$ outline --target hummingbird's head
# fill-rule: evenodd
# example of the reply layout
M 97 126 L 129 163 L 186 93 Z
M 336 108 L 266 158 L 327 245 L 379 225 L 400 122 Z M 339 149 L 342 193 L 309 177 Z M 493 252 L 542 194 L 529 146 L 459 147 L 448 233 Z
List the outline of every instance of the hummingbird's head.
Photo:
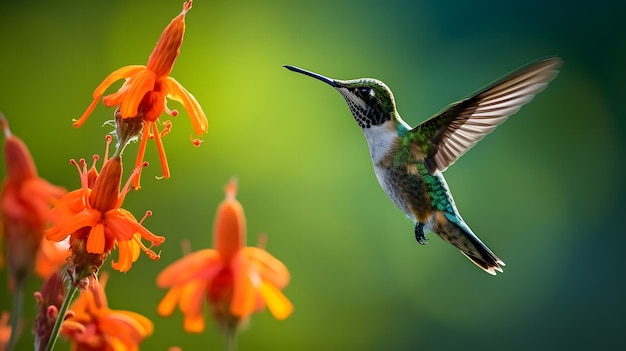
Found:
M 374 125 L 380 125 L 392 119 L 396 111 L 394 99 L 392 92 L 384 83 L 378 80 L 369 78 L 365 78 L 350 80 L 338 80 L 330 78 L 302 69 L 292 66 L 284 66 L 289 70 L 307 75 L 322 81 L 330 85 L 339 91 L 345 99 L 356 121 L 362 129 L 369 128 Z

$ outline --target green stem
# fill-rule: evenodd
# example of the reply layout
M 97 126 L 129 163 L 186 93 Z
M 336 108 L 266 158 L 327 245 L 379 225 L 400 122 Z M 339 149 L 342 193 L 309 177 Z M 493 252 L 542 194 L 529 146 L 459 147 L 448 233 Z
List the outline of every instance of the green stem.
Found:
M 75 294 L 78 289 L 78 287 L 70 281 L 68 289 L 61 307 L 58 312 L 58 316 L 57 317 L 50 336 L 50 339 L 46 348 L 45 351 L 52 351 L 58 338 L 59 332 L 66 313 L 67 312 Z
M 16 283 L 15 290 L 13 296 L 12 308 L 11 317 L 11 331 L 10 339 L 8 345 L 8 350 L 10 351 L 15 350 L 16 345 L 18 340 L 21 333 L 21 324 L 23 304 L 24 286 L 23 286 L 24 281 Z
M 234 351 L 237 349 L 236 344 L 236 332 L 232 331 L 227 331 L 226 334 L 226 350 L 229 351 Z

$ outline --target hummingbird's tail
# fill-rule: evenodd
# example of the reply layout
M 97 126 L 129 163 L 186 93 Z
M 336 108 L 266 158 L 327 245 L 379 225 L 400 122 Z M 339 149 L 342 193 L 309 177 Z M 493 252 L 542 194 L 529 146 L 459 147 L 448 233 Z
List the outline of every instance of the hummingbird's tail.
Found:
M 431 230 L 448 242 L 459 248 L 464 255 L 479 267 L 491 275 L 495 275 L 496 271 L 503 272 L 502 267 L 506 264 L 501 260 L 477 237 L 460 217 L 455 217 L 454 220 L 449 220 L 443 212 L 436 212 Z

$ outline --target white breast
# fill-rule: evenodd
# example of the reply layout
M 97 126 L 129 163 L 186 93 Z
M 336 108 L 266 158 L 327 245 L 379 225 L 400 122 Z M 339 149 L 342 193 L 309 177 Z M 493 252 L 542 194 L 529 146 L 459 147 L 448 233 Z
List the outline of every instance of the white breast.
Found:
M 375 167 L 381 159 L 384 158 L 393 144 L 398 138 L 397 129 L 392 126 L 393 122 L 387 122 L 381 125 L 376 125 L 363 129 L 364 134 L 367 141 L 372 159 Z
M 390 150 L 398 140 L 397 130 L 390 121 L 382 125 L 369 127 L 363 130 L 370 150 L 376 177 L 381 187 L 393 202 L 408 216 L 412 219 L 412 214 L 402 199 L 401 194 L 398 193 L 398 188 L 389 182 L 394 178 L 391 173 L 393 171 L 381 165 L 381 161 L 385 159 Z

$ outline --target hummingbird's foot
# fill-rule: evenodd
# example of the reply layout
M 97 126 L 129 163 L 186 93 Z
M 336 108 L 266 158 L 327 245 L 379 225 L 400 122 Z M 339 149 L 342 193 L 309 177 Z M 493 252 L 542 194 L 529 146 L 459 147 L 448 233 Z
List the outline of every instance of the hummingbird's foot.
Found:
M 422 223 L 418 222 L 415 225 L 414 231 L 416 240 L 419 244 L 423 245 L 427 244 L 427 240 L 429 240 L 425 237 L 424 230 L 424 226 Z

